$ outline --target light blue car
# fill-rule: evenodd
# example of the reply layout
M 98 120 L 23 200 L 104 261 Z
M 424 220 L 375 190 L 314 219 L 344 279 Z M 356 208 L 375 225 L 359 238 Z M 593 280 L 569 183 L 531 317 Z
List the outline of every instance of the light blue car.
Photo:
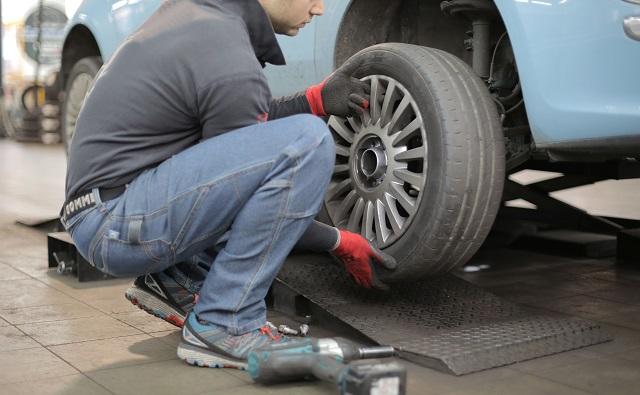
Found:
M 279 37 L 289 65 L 266 68 L 274 96 L 288 94 L 323 80 L 335 67 L 355 56 L 364 61 L 356 76 L 371 82 L 372 92 L 370 112 L 358 118 L 327 120 L 336 140 L 337 161 L 333 179 L 325 200 L 326 220 L 364 235 L 400 260 L 396 278 L 410 278 L 447 271 L 467 261 L 485 240 L 500 205 L 505 175 L 530 160 L 586 162 L 640 158 L 640 0 L 325 0 L 325 15 L 316 19 L 295 38 Z M 66 94 L 63 109 L 64 141 L 70 142 L 83 99 L 102 63 L 107 62 L 121 42 L 161 5 L 161 0 L 85 0 L 68 23 L 62 58 L 62 73 Z

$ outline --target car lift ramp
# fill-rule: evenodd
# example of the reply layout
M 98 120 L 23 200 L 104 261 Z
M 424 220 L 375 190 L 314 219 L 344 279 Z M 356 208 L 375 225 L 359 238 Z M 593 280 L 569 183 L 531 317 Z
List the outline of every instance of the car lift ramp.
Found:
M 311 322 L 349 331 L 364 342 L 394 346 L 398 351 L 400 357 L 424 366 L 456 375 L 461 375 L 604 342 L 611 339 L 597 323 L 564 316 L 541 315 L 504 300 L 470 283 L 451 275 L 436 277 L 410 284 L 396 285 L 388 292 L 363 291 L 355 287 L 340 267 L 329 258 L 316 255 L 292 255 L 287 260 L 272 290 L 274 310 L 301 315 L 311 315 Z

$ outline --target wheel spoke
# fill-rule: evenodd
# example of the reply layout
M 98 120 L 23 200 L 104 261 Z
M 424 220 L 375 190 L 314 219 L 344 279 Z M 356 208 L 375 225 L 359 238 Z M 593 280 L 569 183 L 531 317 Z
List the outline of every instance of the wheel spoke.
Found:
M 339 164 L 334 167 L 334 171 L 333 174 L 336 175 L 341 174 L 348 173 L 349 169 L 349 165 L 347 164 Z
M 377 123 L 380 118 L 380 94 L 381 94 L 380 90 L 381 88 L 379 80 L 376 76 L 371 79 L 371 92 L 370 103 L 371 121 L 373 124 Z
M 343 194 L 352 187 L 352 180 L 349 178 L 345 179 L 335 185 L 334 187 L 329 189 L 327 193 L 326 198 L 327 201 L 331 201 L 335 198 Z
M 363 225 L 361 231 L 361 235 L 371 242 L 374 239 L 373 230 L 375 211 L 373 203 L 371 201 L 367 201 L 365 207 L 364 212 Z
M 388 85 L 386 90 L 381 112 L 382 124 L 385 125 L 391 117 L 390 111 L 392 110 L 392 100 L 395 101 L 396 83 L 395 81 L 391 81 Z
M 361 196 L 357 200 L 353 210 L 351 213 L 347 226 L 348 230 L 355 233 L 361 233 L 361 227 L 365 205 L 365 201 Z
M 390 132 L 393 131 L 396 124 L 402 115 L 410 106 L 411 102 L 411 98 L 406 94 L 402 99 L 400 103 L 394 112 L 393 116 L 389 122 L 388 129 Z
M 349 148 L 338 144 L 336 144 L 335 148 L 336 154 L 337 156 L 348 157 L 350 156 L 350 153 Z
M 387 212 L 387 217 L 392 228 L 395 234 L 400 234 L 402 227 L 404 223 L 404 219 L 399 213 L 395 203 L 396 199 L 389 193 L 385 191 L 384 199 L 385 197 L 385 208 Z
M 379 247 L 380 246 L 384 245 L 389 236 L 390 232 L 387 227 L 385 217 L 386 219 L 386 211 L 384 203 L 380 200 L 377 200 L 375 204 L 375 217 L 376 239 Z
M 332 116 L 329 121 L 328 124 L 334 131 L 350 144 L 352 144 L 354 135 L 353 131 L 347 129 L 344 124 L 340 121 L 338 117 Z
M 420 147 L 412 149 L 399 153 L 393 158 L 397 161 L 408 161 L 420 159 L 425 159 L 425 152 L 423 147 Z
M 356 133 L 362 128 L 362 124 L 358 122 L 357 118 L 355 117 L 350 117 L 348 118 L 347 119 L 347 123 L 348 122 L 352 130 Z
M 401 180 L 406 182 L 416 189 L 421 191 L 424 179 L 422 174 L 412 172 L 408 170 L 404 169 L 400 169 L 398 170 L 394 170 L 393 174 Z
M 413 215 L 417 209 L 417 200 L 408 195 L 400 183 L 392 182 L 390 192 L 393 196 L 400 204 L 403 208 L 409 215 Z
M 344 221 L 347 221 L 351 210 L 353 209 L 358 199 L 357 191 L 353 190 L 349 192 L 338 208 L 336 215 L 337 220 L 333 220 L 336 224 L 340 224 Z
M 393 146 L 397 146 L 401 142 L 402 142 L 411 136 L 417 131 L 418 131 L 422 124 L 421 118 L 417 117 L 403 129 L 396 133 L 394 139 L 392 143 Z

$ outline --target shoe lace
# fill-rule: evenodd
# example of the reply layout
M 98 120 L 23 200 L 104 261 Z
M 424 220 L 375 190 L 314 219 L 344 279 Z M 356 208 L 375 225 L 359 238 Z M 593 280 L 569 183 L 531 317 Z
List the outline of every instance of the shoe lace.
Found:
M 271 329 L 268 325 L 264 325 L 259 329 L 260 331 L 263 335 L 267 335 L 270 339 L 277 341 L 278 341 L 281 339 L 281 335 L 275 335 L 273 334 Z

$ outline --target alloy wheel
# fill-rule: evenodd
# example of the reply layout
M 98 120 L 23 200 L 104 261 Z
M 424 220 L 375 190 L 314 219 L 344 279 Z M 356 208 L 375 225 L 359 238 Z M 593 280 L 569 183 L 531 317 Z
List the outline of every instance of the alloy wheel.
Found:
M 327 211 L 334 225 L 360 234 L 380 248 L 385 248 L 399 239 L 411 225 L 418 210 L 427 177 L 427 157 L 428 151 L 425 126 L 418 106 L 411 94 L 399 81 L 384 75 L 373 75 L 362 79 L 371 83 L 370 108 L 361 116 L 349 118 L 331 117 L 328 123 L 336 144 L 336 164 L 333 175 L 325 200 Z

